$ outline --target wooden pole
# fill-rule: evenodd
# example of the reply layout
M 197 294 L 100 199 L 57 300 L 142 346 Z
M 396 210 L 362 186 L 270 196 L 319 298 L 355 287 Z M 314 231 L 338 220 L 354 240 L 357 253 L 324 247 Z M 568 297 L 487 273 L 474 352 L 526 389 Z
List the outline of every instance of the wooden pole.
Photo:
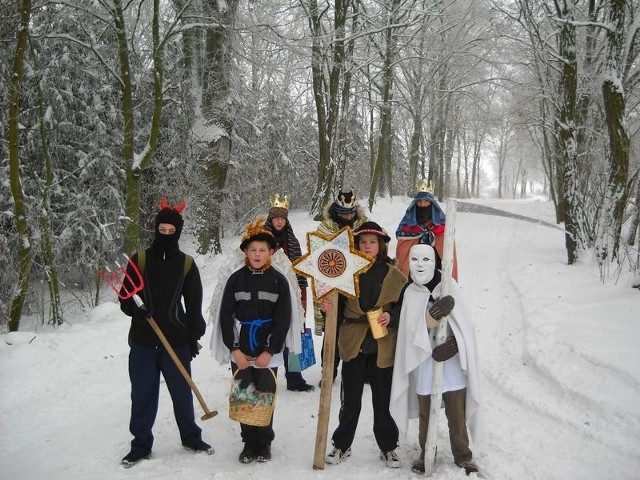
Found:
M 433 361 L 433 376 L 432 391 L 430 401 L 430 412 L 424 458 L 425 474 L 430 477 L 433 472 L 437 443 L 439 415 L 441 407 L 442 395 L 443 362 Z M 442 258 L 441 297 L 449 295 L 453 268 L 453 258 L 456 204 L 454 199 L 448 199 L 446 206 L 446 217 L 443 259 Z M 448 317 L 446 316 L 440 320 L 436 337 L 436 346 L 446 342 Z
M 333 375 L 335 356 L 335 343 L 337 331 L 337 318 L 338 292 L 334 289 L 326 298 L 332 303 L 333 307 L 330 311 L 326 312 L 325 321 L 324 344 L 324 349 L 322 363 L 322 376 L 318 418 L 317 425 L 315 449 L 314 455 L 313 468 L 317 470 L 324 470 L 328 431 L 328 426 L 330 415 L 331 400 L 333 383 Z
M 148 317 L 148 322 L 159 338 L 180 372 L 191 388 L 205 413 L 201 418 L 201 420 L 206 420 L 216 416 L 218 412 L 209 410 L 203 398 L 188 372 L 154 319 L 152 317 Z

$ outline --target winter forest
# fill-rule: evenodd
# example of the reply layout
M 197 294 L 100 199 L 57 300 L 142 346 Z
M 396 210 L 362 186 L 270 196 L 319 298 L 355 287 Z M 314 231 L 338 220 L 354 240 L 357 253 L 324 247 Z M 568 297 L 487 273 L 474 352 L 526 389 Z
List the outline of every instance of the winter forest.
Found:
M 168 194 L 170 202 L 187 201 L 186 219 L 201 254 L 222 254 L 221 237 L 238 234 L 247 222 L 265 213 L 269 194 L 288 193 L 292 207 L 317 216 L 342 185 L 355 186 L 361 201 L 375 217 L 377 198 L 412 194 L 418 179 L 433 181 L 438 198 L 520 198 L 542 195 L 554 204 L 556 220 L 563 228 L 568 265 L 593 257 L 602 282 L 614 282 L 622 269 L 639 272 L 640 199 L 639 162 L 640 4 L 637 0 L 119 0 L 0 0 L 0 52 L 0 325 L 4 331 L 18 330 L 22 315 L 37 315 L 43 324 L 62 325 L 66 311 L 93 308 L 105 293 L 95 270 L 148 243 L 159 198 Z

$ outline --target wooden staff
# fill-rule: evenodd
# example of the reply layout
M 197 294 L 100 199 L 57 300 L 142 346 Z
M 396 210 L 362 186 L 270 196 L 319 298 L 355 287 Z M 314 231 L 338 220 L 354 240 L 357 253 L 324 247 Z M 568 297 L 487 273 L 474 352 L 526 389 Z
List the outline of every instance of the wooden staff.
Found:
M 327 441 L 333 382 L 333 369 L 335 358 L 335 344 L 337 329 L 337 314 L 338 292 L 334 290 L 328 294 L 327 299 L 333 306 L 330 311 L 326 312 L 325 319 L 324 348 L 322 362 L 322 373 L 321 388 L 317 426 L 313 468 L 317 470 L 324 470 L 325 462 L 325 456 Z
M 425 454 L 424 463 L 426 476 L 432 476 L 436 452 L 439 415 L 442 399 L 442 390 L 443 362 L 437 362 L 433 361 L 433 379 L 430 403 L 430 414 L 425 445 Z M 443 270 L 441 278 L 441 298 L 449 294 L 453 267 L 453 254 L 455 227 L 455 215 L 456 209 L 455 200 L 451 199 L 447 200 L 444 246 L 444 251 L 442 261 Z M 446 342 L 448 317 L 444 316 L 439 322 L 436 338 L 436 346 Z
M 151 317 L 147 317 L 148 322 L 159 338 L 180 372 L 196 396 L 197 399 L 205 413 L 201 418 L 201 420 L 206 420 L 212 418 L 219 413 L 216 411 L 210 411 L 205 402 L 197 387 L 181 361 L 154 319 Z

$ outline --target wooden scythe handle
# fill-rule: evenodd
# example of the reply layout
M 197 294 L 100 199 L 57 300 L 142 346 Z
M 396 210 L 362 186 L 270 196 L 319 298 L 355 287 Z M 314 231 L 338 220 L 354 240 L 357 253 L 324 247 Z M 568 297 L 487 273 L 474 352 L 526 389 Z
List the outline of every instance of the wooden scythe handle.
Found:
M 218 414 L 218 412 L 209 410 L 203 398 L 188 372 L 163 333 L 153 318 L 150 316 L 146 319 L 155 332 L 186 381 L 194 393 L 205 413 L 201 418 L 201 420 L 206 420 L 212 418 Z
M 336 290 L 328 294 L 327 298 L 334 305 L 330 312 L 326 312 L 325 321 L 324 344 L 324 353 L 322 361 L 322 375 L 321 388 L 314 457 L 313 468 L 317 470 L 324 470 L 328 430 L 333 382 L 333 370 L 335 358 L 335 343 L 337 328 L 337 316 L 338 294 Z

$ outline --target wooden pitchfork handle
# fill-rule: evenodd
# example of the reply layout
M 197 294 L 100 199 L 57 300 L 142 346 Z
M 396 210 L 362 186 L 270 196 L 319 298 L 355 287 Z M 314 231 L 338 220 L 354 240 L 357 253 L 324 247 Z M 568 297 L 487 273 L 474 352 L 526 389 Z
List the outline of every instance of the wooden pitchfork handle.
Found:
M 206 420 L 212 418 L 218 414 L 218 412 L 209 410 L 203 398 L 188 372 L 163 333 L 152 316 L 148 316 L 147 321 L 155 332 L 186 381 L 194 393 L 205 413 L 201 418 L 201 420 Z

